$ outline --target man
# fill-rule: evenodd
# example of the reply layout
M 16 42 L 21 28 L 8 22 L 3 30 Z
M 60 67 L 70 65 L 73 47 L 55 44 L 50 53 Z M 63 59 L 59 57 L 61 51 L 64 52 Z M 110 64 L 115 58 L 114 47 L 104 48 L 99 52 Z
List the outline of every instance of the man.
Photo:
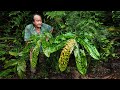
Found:
M 42 19 L 40 15 L 38 14 L 34 14 L 32 20 L 33 18 L 33 23 L 26 26 L 25 29 L 24 41 L 25 41 L 27 45 L 29 41 L 29 40 L 32 35 L 39 35 L 45 32 L 46 31 L 50 32 L 51 34 L 53 30 L 53 26 L 52 28 L 50 25 L 43 23 L 42 24 Z M 30 61 L 32 57 L 32 52 L 33 48 L 31 48 L 30 53 Z M 31 70 L 32 73 L 35 73 L 35 70 Z M 46 38 L 46 41 L 48 41 L 48 38 Z
M 43 23 L 42 24 L 42 19 L 40 15 L 38 14 L 34 14 L 33 17 L 33 24 L 30 24 L 26 26 L 25 31 L 24 41 L 28 42 L 31 35 L 36 35 L 42 33 L 46 30 L 47 30 L 52 33 L 53 29 L 50 25 Z

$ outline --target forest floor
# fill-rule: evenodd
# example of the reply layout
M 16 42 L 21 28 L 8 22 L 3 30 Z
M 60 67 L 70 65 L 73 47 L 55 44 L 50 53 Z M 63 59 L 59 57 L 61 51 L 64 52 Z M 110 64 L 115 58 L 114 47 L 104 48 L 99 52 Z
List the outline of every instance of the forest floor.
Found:
M 75 66 L 76 66 L 75 63 L 76 62 L 68 62 L 73 64 L 74 65 L 70 65 L 69 63 L 68 68 L 69 69 L 64 72 L 60 72 L 58 69 L 58 71 L 51 69 L 53 68 L 48 68 L 48 65 L 46 69 L 46 65 L 42 64 L 38 64 L 37 66 L 36 73 L 32 75 L 31 74 L 30 70 L 30 66 L 28 63 L 27 67 L 25 75 L 27 75 L 23 78 L 28 79 L 120 79 L 120 59 L 114 59 L 112 60 L 108 60 L 108 62 L 100 62 L 96 64 L 95 63 L 91 63 L 91 65 L 89 65 L 89 67 L 87 71 L 86 75 L 82 76 L 78 71 Z M 14 76 L 10 77 L 11 78 L 7 77 L 4 79 L 19 79 L 19 77 L 18 76 L 14 74 Z M 49 66 L 51 66 L 50 64 Z
M 117 60 L 110 60 L 110 62 L 102 63 L 97 64 L 99 65 L 93 66 L 91 65 L 86 75 L 82 76 L 81 75 L 75 68 L 76 67 L 70 67 L 70 71 L 68 72 L 64 72 L 62 73 L 58 72 L 60 73 L 56 72 L 52 71 L 53 70 L 46 71 L 43 69 L 38 68 L 38 70 L 36 74 L 35 73 L 34 77 L 30 78 L 30 72 L 28 75 L 27 79 L 120 79 L 120 59 L 115 59 Z

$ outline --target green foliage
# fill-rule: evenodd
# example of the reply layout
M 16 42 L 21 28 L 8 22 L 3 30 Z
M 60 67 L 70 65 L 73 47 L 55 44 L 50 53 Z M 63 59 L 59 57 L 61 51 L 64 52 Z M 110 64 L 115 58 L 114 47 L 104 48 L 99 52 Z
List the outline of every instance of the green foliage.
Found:
M 66 11 L 48 11 L 46 12 L 47 11 L 43 12 L 43 13 L 47 19 L 46 20 L 45 22 L 50 24 L 50 25 L 54 26 L 55 31 L 53 32 L 53 36 L 55 36 L 59 35 L 63 32 L 63 28 L 64 30 L 66 26 L 65 27 L 64 20 L 63 20 L 66 16 Z M 54 34 L 54 32 L 55 32 L 55 33 Z
M 58 18 L 56 19 L 61 18 L 64 16 L 65 16 L 66 12 L 65 14 L 65 11 L 53 11 L 49 12 L 46 12 L 45 15 L 47 15 L 47 18 Z
M 18 73 L 18 75 L 20 78 L 23 78 L 24 77 L 24 73 L 26 69 L 26 63 L 24 59 L 23 60 L 21 59 L 21 60 L 18 60 L 18 59 L 12 59 L 6 62 L 4 66 L 4 69 L 7 69 L 4 71 L 1 72 L 1 73 L 7 73 L 7 75 L 10 74 L 11 71 L 12 70 L 13 73 L 17 72 Z M 3 76 L 6 76 L 2 74 Z M 14 71 L 12 69 L 14 69 Z M 10 72 L 8 72 L 10 70 Z M 11 69 L 11 70 L 10 69 Z
M 24 76 L 26 69 L 26 60 L 29 59 L 29 53 L 31 48 L 33 48 L 33 52 L 32 59 L 30 63 L 31 67 L 34 68 L 35 68 L 37 63 L 38 57 L 37 57 L 39 53 L 40 49 L 41 41 L 45 41 L 46 37 L 46 35 L 49 35 L 47 34 L 42 35 L 44 34 L 42 34 L 38 36 L 33 35 L 33 37 L 32 35 L 28 44 L 28 46 L 22 47 L 22 51 L 21 49 L 14 49 L 10 51 L 9 52 L 10 55 L 16 57 L 16 59 L 10 59 L 8 62 L 7 60 L 4 66 L 5 69 L 15 68 L 14 74 L 15 73 L 17 73 L 20 78 L 24 78 L 25 74 Z M 8 71 L 7 75 L 9 73 Z M 4 76 L 3 73 L 2 75 Z
M 12 59 L 8 61 L 7 60 L 4 66 L 4 68 L 6 68 L 17 65 L 18 61 L 14 59 Z
M 56 37 L 57 38 L 50 37 L 50 39 L 47 43 L 44 39 L 44 41 L 42 41 L 42 45 L 44 54 L 48 57 L 50 57 L 50 54 L 55 52 L 61 49 L 61 47 L 62 49 L 65 44 L 67 42 L 65 41 L 71 38 L 75 38 L 75 35 L 71 33 L 65 33 L 67 34 L 63 34 Z
M 119 21 L 120 23 L 120 11 L 112 11 L 112 17 L 114 24 L 114 26 L 120 26 Z
M 59 65 L 60 71 L 65 71 L 66 68 L 68 64 L 70 56 L 74 48 L 75 44 L 75 40 L 73 39 L 71 39 L 67 41 L 65 46 L 62 51 L 58 62 L 59 62 Z
M 97 50 L 95 46 L 86 38 L 79 38 L 78 41 L 79 39 L 79 43 L 83 45 L 87 51 L 94 59 L 99 60 L 100 59 L 100 55 Z
M 24 78 L 24 74 L 26 70 L 26 63 L 24 59 L 23 60 L 19 60 L 17 65 L 17 69 L 18 75 L 20 78 Z
M 7 69 L 1 72 L 0 71 L 0 76 L 1 78 L 6 77 L 12 72 L 14 72 L 14 68 L 12 69 Z
M 85 50 L 80 49 L 79 51 L 79 47 L 77 43 L 76 43 L 75 47 L 74 54 L 76 60 L 74 61 L 76 61 L 76 65 L 79 72 L 83 75 L 85 75 L 87 71 L 87 60 L 86 55 L 84 51 Z
M 15 38 L 9 37 L 1 37 L 0 40 L 1 44 L 0 45 L 0 56 L 4 58 L 1 58 L 0 60 L 5 60 L 6 57 L 5 56 L 9 54 L 8 52 L 13 46 L 9 44 L 14 43 L 12 42 L 16 39 Z
M 1 49 L 0 47 L 0 53 L 1 51 L 0 56 L 3 58 L 0 58 L 0 59 L 2 62 L 4 66 L 4 67 L 2 68 L 6 70 L 1 71 L 1 77 L 4 76 L 2 77 L 7 77 L 9 75 L 13 75 L 13 73 L 19 73 L 17 74 L 21 77 L 19 78 L 24 78 L 20 75 L 23 75 L 20 69 L 19 70 L 20 64 L 18 64 L 19 60 L 22 59 L 26 59 L 22 57 L 21 58 L 22 51 L 20 54 L 20 52 L 23 48 L 22 44 L 21 44 L 23 40 L 24 31 L 23 31 L 25 27 L 29 22 L 30 24 L 30 19 L 28 18 L 32 16 L 28 14 L 31 12 L 29 11 L 4 11 L 6 12 L 1 12 L 0 18 L 1 17 L 2 17 L 1 20 L 2 24 L 1 22 L 0 30 L 2 30 L 1 33 L 2 33 L 0 39 L 2 45 L 0 45 Z M 25 68 L 23 64 L 20 65 L 22 65 L 21 67 Z M 14 58 L 15 58 L 15 60 L 11 59 Z M 24 55 L 26 55 L 25 53 Z M 13 37 L 15 38 L 12 38 Z
M 42 40 L 38 40 L 35 47 L 34 48 L 32 52 L 32 57 L 30 61 L 30 62 L 32 69 L 35 69 L 36 67 L 37 62 L 38 58 L 38 56 L 40 49 L 40 45 L 41 47 L 40 42 Z
M 56 21 L 57 13 L 56 16 L 54 15 L 56 14 L 52 12 L 47 13 L 47 16 L 51 17 L 49 21 L 53 22 L 51 24 L 55 26 L 55 30 L 57 31 L 56 34 L 57 36 L 62 35 L 66 32 L 70 32 L 76 36 L 74 37 L 70 37 L 73 38 L 78 38 L 76 39 L 78 43 L 82 45 L 82 49 L 84 47 L 89 54 L 95 59 L 97 60 L 101 59 L 102 60 L 104 56 L 104 59 L 107 59 L 107 55 L 105 58 L 104 55 L 102 53 L 106 52 L 101 48 L 105 47 L 105 48 L 110 51 L 110 48 L 107 48 L 109 45 L 107 44 L 111 41 L 108 38 L 109 33 L 108 32 L 103 25 L 104 23 L 105 22 L 101 19 L 103 19 L 105 15 L 105 11 L 71 11 L 73 12 L 69 11 L 65 11 L 64 14 L 65 12 L 64 16 L 62 13 L 60 17 L 62 17 L 58 20 L 60 20 L 60 23 L 59 23 Z M 61 23 L 66 27 L 62 28 L 60 27 Z M 63 41 L 61 40 L 66 40 L 66 39 L 61 37 L 60 40 Z M 101 53 L 98 53 L 97 49 L 99 49 L 99 52 Z M 55 16 L 53 17 L 52 17 L 52 13 L 54 14 L 53 16 Z M 60 42 L 59 40 L 58 43 Z M 71 36 L 73 36 L 72 34 Z
M 86 73 L 86 69 L 87 69 L 85 65 L 86 61 L 82 61 L 87 59 L 85 59 L 85 54 L 82 50 L 81 52 L 80 50 L 81 54 L 80 53 L 78 54 L 79 51 L 76 51 L 79 50 L 77 44 L 77 42 L 74 41 L 72 45 L 72 41 L 71 42 L 69 39 L 71 38 L 71 40 L 74 40 L 75 37 L 76 37 L 78 41 L 79 40 L 80 43 L 81 44 L 84 46 L 85 46 L 85 48 L 93 58 L 98 59 L 100 58 L 98 57 L 100 57 L 98 52 L 95 46 L 90 43 L 86 38 L 84 39 L 80 39 L 80 41 L 79 38 L 81 38 L 74 35 L 76 34 L 68 33 L 62 35 L 55 37 L 57 38 L 55 38 L 50 37 L 48 43 L 45 39 L 46 36 L 42 35 L 38 36 L 34 36 L 30 39 L 30 43 L 28 44 L 35 45 L 33 49 L 33 53 L 31 63 L 31 67 L 34 68 L 36 67 L 38 57 L 37 59 L 37 57 L 39 53 L 40 47 L 40 42 L 42 42 L 43 49 L 43 53 L 48 57 L 50 57 L 50 54 L 55 52 L 58 51 L 58 50 L 63 48 L 64 45 L 65 47 L 62 52 L 64 53 L 63 55 L 61 52 L 60 61 L 59 59 L 60 62 L 58 63 L 62 62 L 61 60 L 65 60 L 63 61 L 68 62 L 70 55 L 72 52 L 74 48 L 75 44 L 76 43 L 77 50 L 75 48 L 75 56 L 77 61 L 76 60 L 76 64 L 78 68 L 78 69 L 81 74 L 85 74 Z M 14 53 L 10 53 L 10 54 L 15 56 L 20 55 L 22 56 L 24 54 L 17 53 L 19 54 Z M 67 65 L 67 63 L 66 64 L 63 62 L 64 63 L 65 65 L 64 70 L 63 68 L 62 70 L 60 65 L 60 70 L 63 71 L 66 69 Z M 22 71 L 18 71 L 18 75 L 21 76 L 23 76 L 19 73 Z M 23 64 L 21 67 L 23 66 L 24 69 L 21 70 L 25 71 L 25 67 Z M 69 40 L 69 42 L 70 43 L 64 43 L 68 40 Z M 66 52 L 70 52 L 69 54 Z M 78 61 L 79 61 L 81 62 L 78 63 Z M 65 58 L 66 56 L 66 60 Z M 73 46 L 70 46 L 71 45 Z M 70 49 L 67 49 L 68 48 Z
M 9 54 L 13 56 L 18 56 L 18 53 L 17 52 L 13 52 L 9 51 Z
M 37 57 L 39 53 L 40 48 L 39 50 L 40 45 L 42 45 L 43 52 L 49 61 L 50 57 L 55 62 L 51 64 L 56 65 L 58 65 L 59 54 L 61 50 L 66 44 L 67 40 L 71 39 L 75 39 L 76 40 L 76 44 L 74 48 L 74 53 L 76 64 L 78 70 L 81 74 L 85 74 L 87 72 L 88 58 L 92 60 L 108 60 L 111 58 L 115 58 L 119 56 L 114 52 L 116 51 L 117 53 L 118 48 L 120 45 L 116 38 L 119 38 L 120 32 L 119 33 L 120 29 L 119 26 L 120 16 L 119 11 L 44 11 L 43 14 L 45 18 L 43 21 L 50 24 L 50 25 L 54 27 L 53 36 L 49 33 L 45 33 L 44 35 L 37 36 L 33 36 L 28 44 L 28 46 L 24 46 L 23 35 L 24 37 L 24 29 L 27 24 L 31 23 L 31 12 L 33 11 L 3 11 L 5 12 L 0 12 L 0 25 L 1 23 L 0 29 L 1 35 L 0 39 L 1 43 L 0 48 L 0 61 L 4 63 L 3 65 L 5 70 L 1 71 L 0 73 L 0 77 L 6 77 L 7 75 L 11 75 L 14 73 L 12 72 L 17 73 L 20 78 L 23 78 L 25 73 L 26 67 L 26 61 L 27 59 L 28 61 L 30 48 L 34 47 L 33 50 L 33 54 L 32 58 L 31 67 L 35 68 L 37 63 Z M 111 26 L 106 26 L 104 25 L 109 25 L 105 23 L 110 23 Z M 48 41 L 46 41 L 46 37 L 50 37 Z M 55 67 L 58 68 L 57 66 Z
M 87 65 L 86 56 L 85 52 L 82 50 L 79 51 L 79 46 L 78 48 L 77 42 L 78 42 L 85 47 L 85 48 L 88 52 L 94 59 L 99 60 L 100 59 L 100 55 L 95 46 L 96 45 L 94 45 L 86 38 L 77 37 L 76 40 L 78 41 L 74 43 L 77 43 L 75 44 L 76 45 L 72 44 L 72 40 L 69 44 L 68 42 L 65 47 L 61 53 L 60 59 L 59 60 L 60 66 L 60 70 L 63 71 L 66 69 L 68 60 L 70 56 L 71 53 L 68 54 L 69 50 L 72 48 L 74 48 L 75 45 L 76 49 L 75 48 L 74 53 L 76 60 L 76 64 L 78 69 L 80 73 L 84 75 L 85 74 L 86 74 L 87 69 Z M 74 45 L 71 47 L 68 45 L 70 45 Z M 62 66 L 60 65 L 63 64 Z

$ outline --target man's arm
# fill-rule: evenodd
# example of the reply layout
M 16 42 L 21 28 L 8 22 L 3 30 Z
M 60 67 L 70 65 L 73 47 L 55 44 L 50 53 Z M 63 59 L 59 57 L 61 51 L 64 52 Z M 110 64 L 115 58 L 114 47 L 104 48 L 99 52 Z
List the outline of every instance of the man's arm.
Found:
M 27 44 L 28 42 L 30 37 L 30 33 L 29 26 L 26 26 L 25 29 L 24 40 Z

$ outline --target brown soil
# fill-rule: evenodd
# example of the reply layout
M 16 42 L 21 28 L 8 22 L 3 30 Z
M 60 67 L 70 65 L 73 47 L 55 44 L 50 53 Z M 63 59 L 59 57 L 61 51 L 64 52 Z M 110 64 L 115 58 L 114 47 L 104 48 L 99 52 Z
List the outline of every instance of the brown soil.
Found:
M 52 75 L 47 79 L 120 79 L 120 59 L 116 60 L 110 60 L 110 62 L 105 63 L 101 63 L 95 67 L 90 67 L 90 69 L 88 73 L 84 76 L 80 75 L 80 73 L 74 68 L 76 67 L 70 67 L 70 72 L 68 73 L 61 73 L 57 74 L 53 73 L 49 73 Z

